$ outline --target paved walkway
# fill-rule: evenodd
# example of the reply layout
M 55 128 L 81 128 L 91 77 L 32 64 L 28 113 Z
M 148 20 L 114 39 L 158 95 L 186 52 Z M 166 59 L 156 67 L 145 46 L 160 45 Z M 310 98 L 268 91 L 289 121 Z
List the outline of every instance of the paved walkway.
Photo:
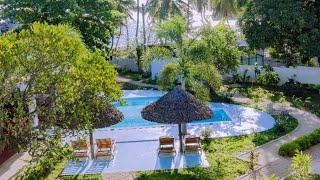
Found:
M 0 180 L 5 180 L 12 179 L 20 173 L 23 168 L 27 165 L 29 160 L 30 160 L 30 155 L 29 157 L 28 153 L 18 153 L 20 154 L 16 154 L 13 156 L 3 164 L 0 167 Z
M 116 80 L 119 82 L 132 84 L 133 85 L 144 87 L 158 89 L 157 85 L 147 84 L 140 81 L 135 81 L 131 79 L 124 77 L 118 76 Z
M 279 111 L 288 111 L 292 116 L 298 120 L 299 124 L 297 128 L 290 133 L 276 140 L 270 142 L 261 146 L 256 148 L 255 151 L 259 153 L 259 163 L 261 168 L 257 172 L 266 179 L 272 174 L 274 174 L 280 177 L 284 177 L 288 175 L 289 171 L 288 168 L 291 163 L 291 158 L 285 158 L 278 155 L 278 151 L 279 147 L 283 144 L 291 141 L 303 135 L 310 133 L 316 129 L 320 128 L 320 118 L 313 114 L 299 109 L 287 106 L 283 106 L 279 104 L 274 104 L 273 106 L 274 110 Z M 311 171 L 314 173 L 319 173 L 320 169 L 320 145 L 317 145 L 305 152 L 309 153 L 312 156 L 313 160 Z M 245 160 L 249 160 L 249 151 L 238 156 L 238 158 Z M 248 99 L 246 98 L 242 101 L 241 98 L 234 99 L 239 102 L 239 101 L 243 102 L 248 103 Z M 245 175 L 238 179 L 250 179 L 250 174 Z M 266 104 L 265 102 L 261 104 Z

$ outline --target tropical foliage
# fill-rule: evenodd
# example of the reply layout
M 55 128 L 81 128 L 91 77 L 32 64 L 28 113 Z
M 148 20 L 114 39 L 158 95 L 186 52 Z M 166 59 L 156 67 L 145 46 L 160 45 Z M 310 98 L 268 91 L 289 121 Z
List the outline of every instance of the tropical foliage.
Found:
M 262 49 L 270 47 L 273 48 L 280 58 L 286 59 L 288 65 L 293 65 L 297 62 L 307 63 L 313 57 L 319 56 L 320 42 L 320 20 L 319 16 L 320 10 L 320 1 L 296 0 L 280 0 L 275 3 L 271 3 L 267 0 L 260 0 L 258 1 L 250 1 L 246 10 L 241 18 L 241 24 L 242 30 L 245 35 L 250 46 L 258 49 Z
M 224 73 L 233 71 L 239 63 L 238 59 L 240 52 L 235 42 L 236 38 L 234 32 L 223 25 L 220 25 L 214 29 L 208 26 L 200 30 L 196 38 L 189 38 L 186 32 L 186 24 L 182 17 L 178 16 L 173 17 L 157 26 L 157 36 L 166 40 L 170 43 L 172 48 L 158 47 L 150 48 L 143 54 L 144 70 L 148 69 L 151 61 L 156 60 L 165 60 L 169 62 L 164 68 L 159 78 L 158 82 L 161 88 L 165 90 L 172 89 L 180 80 L 183 85 L 185 85 L 186 89 L 194 93 L 199 98 L 205 100 L 210 99 L 210 90 L 218 90 L 221 84 L 221 77 L 220 72 Z
M 144 70 L 148 69 L 151 61 L 156 60 L 166 60 L 174 64 L 167 64 L 164 68 L 158 82 L 161 88 L 168 90 L 173 88 L 179 81 L 177 79 L 179 78 L 189 91 L 195 92 L 197 94 L 195 90 L 197 90 L 198 94 L 202 94 L 200 98 L 208 100 L 208 94 L 209 90 L 215 90 L 219 89 L 221 82 L 221 76 L 217 68 L 221 68 L 221 72 L 228 72 L 234 69 L 238 64 L 238 58 L 239 52 L 235 44 L 235 37 L 232 31 L 220 26 L 214 30 L 208 27 L 200 31 L 201 36 L 200 38 L 196 39 L 189 38 L 186 33 L 186 24 L 182 17 L 178 16 L 175 16 L 157 26 L 157 36 L 166 40 L 172 44 L 172 49 L 170 48 L 160 47 L 150 48 L 143 54 Z
M 88 50 L 83 42 L 79 33 L 68 25 L 61 25 L 57 26 L 37 23 L 31 26 L 29 30 L 22 30 L 21 32 L 8 34 L 0 37 L 0 122 L 7 144 L 14 144 L 32 151 L 30 153 L 34 158 L 41 155 L 46 148 L 43 148 L 48 137 L 47 130 L 52 129 L 55 134 L 61 134 L 60 129 L 69 130 L 89 130 L 93 128 L 93 121 L 102 113 L 104 109 L 111 106 L 111 101 L 118 99 L 121 94 L 120 89 L 115 80 L 116 76 L 116 72 L 113 66 L 106 62 L 99 52 L 92 52 Z M 33 127 L 33 119 L 37 115 L 39 119 L 39 126 Z
M 13 16 L 15 21 L 24 25 L 29 25 L 35 22 L 39 22 L 57 25 L 61 23 L 65 23 L 70 24 L 78 29 L 81 33 L 85 43 L 92 49 L 96 48 L 105 51 L 109 45 L 109 41 L 115 29 L 119 24 L 123 17 L 127 17 L 122 13 L 125 11 L 122 5 L 123 1 L 104 0 L 84 1 L 78 1 L 74 0 L 68 1 L 40 1 L 34 0 L 30 1 L 12 0 L 5 0 L 0 2 L 3 5 L 4 11 L 7 16 Z
M 163 1 L 155 0 L 148 0 L 146 6 L 146 12 L 148 12 L 151 17 L 154 18 L 155 21 L 158 21 L 165 20 L 176 15 L 180 15 L 181 16 L 185 15 L 188 10 L 188 8 L 186 4 L 182 1 L 178 0 L 161 0 Z
M 290 179 L 295 180 L 304 180 L 311 179 L 311 175 L 309 174 L 309 170 L 311 166 L 312 160 L 311 156 L 307 154 L 305 154 L 301 152 L 297 152 L 295 156 L 292 159 L 292 163 L 290 166 L 293 171 L 293 173 L 290 177 Z

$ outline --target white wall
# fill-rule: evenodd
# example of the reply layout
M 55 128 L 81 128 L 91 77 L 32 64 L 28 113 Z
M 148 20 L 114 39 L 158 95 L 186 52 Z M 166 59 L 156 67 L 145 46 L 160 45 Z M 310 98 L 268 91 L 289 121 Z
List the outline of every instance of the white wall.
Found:
M 318 67 L 310 67 L 299 66 L 295 67 L 289 67 L 291 68 L 283 67 L 273 67 L 274 71 L 279 74 L 280 80 L 280 84 L 282 84 L 286 82 L 291 78 L 293 78 L 297 81 L 303 84 L 313 84 L 320 85 L 320 68 Z M 242 65 L 238 67 L 237 72 L 239 75 L 243 75 L 244 72 L 247 68 L 249 72 L 246 74 L 252 78 L 254 78 L 254 66 L 252 65 Z
M 123 59 L 111 58 L 113 59 L 109 62 L 114 65 L 118 68 L 123 69 L 128 71 L 137 72 L 139 71 L 138 66 L 135 59 Z
M 153 79 L 159 76 L 162 70 L 167 63 L 168 62 L 164 60 L 162 61 L 153 61 L 151 64 L 151 75 L 152 79 Z
M 295 67 L 289 67 L 291 68 L 283 67 L 273 67 L 275 71 L 279 74 L 280 80 L 280 84 L 282 84 L 286 82 L 291 78 L 293 78 L 297 81 L 303 84 L 313 84 L 320 85 L 320 68 L 318 67 L 310 67 L 299 66 Z M 135 61 L 131 59 L 126 59 L 124 60 L 112 60 L 111 63 L 116 65 L 118 67 L 129 70 L 134 71 L 138 71 L 138 67 Z M 151 74 L 152 78 L 159 76 L 163 68 L 167 63 L 168 62 L 164 60 L 162 61 L 155 61 L 151 63 Z M 237 72 L 239 75 L 243 75 L 244 71 L 248 68 L 248 72 L 247 75 L 251 77 L 251 79 L 255 78 L 255 74 L 254 72 L 255 66 L 253 65 L 241 65 L 237 68 Z M 225 75 L 225 77 L 231 77 L 230 73 L 229 75 Z

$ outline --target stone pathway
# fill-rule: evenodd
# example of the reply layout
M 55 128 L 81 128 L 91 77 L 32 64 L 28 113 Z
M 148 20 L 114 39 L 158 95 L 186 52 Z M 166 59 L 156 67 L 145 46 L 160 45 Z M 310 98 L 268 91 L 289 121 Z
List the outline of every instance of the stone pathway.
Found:
M 0 166 L 0 180 L 5 180 L 14 179 L 28 163 L 29 159 L 30 161 L 30 155 L 29 157 L 28 153 L 24 152 L 25 153 L 19 153 L 14 155 L 8 160 Z
M 102 179 L 105 180 L 134 180 L 136 177 L 135 172 L 128 172 L 126 173 L 102 173 Z
M 135 81 L 131 79 L 124 77 L 118 76 L 116 80 L 119 82 L 132 84 L 133 85 L 144 87 L 157 89 L 159 88 L 155 85 L 149 84 L 144 83 L 140 81 Z
M 272 174 L 274 174 L 280 177 L 284 177 L 288 175 L 289 171 L 288 167 L 291 163 L 291 159 L 282 157 L 278 155 L 278 151 L 279 147 L 283 144 L 291 141 L 303 135 L 310 133 L 316 129 L 320 128 L 320 118 L 313 114 L 293 107 L 285 106 L 278 104 L 273 105 L 274 110 L 279 111 L 289 111 L 290 115 L 297 119 L 299 123 L 298 127 L 290 133 L 280 138 L 275 140 L 256 148 L 255 151 L 259 153 L 259 163 L 261 168 L 257 172 L 266 179 Z M 313 158 L 313 162 L 311 170 L 314 173 L 319 173 L 320 169 L 320 145 L 311 148 L 305 152 L 310 154 Z M 239 159 L 248 160 L 249 158 L 249 152 L 245 152 L 238 156 Z M 248 99 L 244 97 L 244 101 L 241 101 L 241 98 L 235 98 L 234 100 L 238 102 L 244 103 L 248 103 Z M 251 176 L 251 174 L 247 174 L 245 175 L 238 178 L 240 179 L 249 179 Z M 265 102 L 261 105 L 266 104 Z

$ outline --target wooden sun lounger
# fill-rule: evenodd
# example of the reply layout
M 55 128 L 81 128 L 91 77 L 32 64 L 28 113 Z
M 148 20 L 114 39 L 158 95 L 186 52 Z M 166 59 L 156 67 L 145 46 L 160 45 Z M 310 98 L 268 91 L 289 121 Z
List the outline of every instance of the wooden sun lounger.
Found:
M 73 150 L 73 153 L 75 157 L 80 158 L 89 157 L 89 145 L 85 139 L 80 140 L 74 141 L 71 142 Z
M 198 152 L 202 150 L 200 142 L 200 137 L 192 136 L 187 137 L 185 138 L 184 151 L 187 152 Z
M 95 155 L 96 157 L 103 156 L 113 156 L 113 152 L 115 147 L 115 140 L 114 140 L 110 138 L 105 138 L 107 139 L 96 139 L 97 150 L 96 151 Z
M 174 137 L 168 136 L 161 136 L 163 137 L 159 137 L 159 153 L 174 153 L 176 152 L 174 144 Z

